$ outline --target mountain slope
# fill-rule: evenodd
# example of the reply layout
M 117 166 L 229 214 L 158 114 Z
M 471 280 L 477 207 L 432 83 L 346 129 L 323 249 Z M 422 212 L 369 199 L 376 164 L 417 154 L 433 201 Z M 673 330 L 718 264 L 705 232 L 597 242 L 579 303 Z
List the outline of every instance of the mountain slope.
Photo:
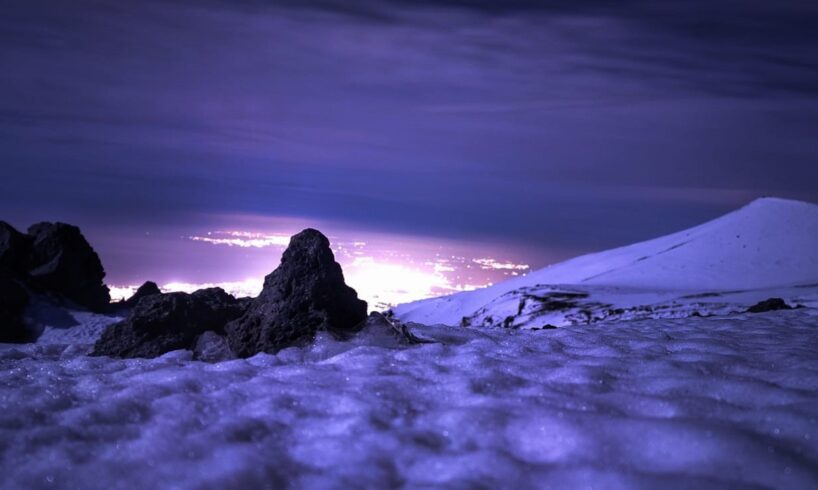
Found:
M 575 258 L 487 288 L 398 306 L 392 312 L 400 319 L 425 323 L 457 324 L 503 296 L 519 303 L 524 293 L 530 295 L 536 290 L 553 290 L 555 285 L 572 286 L 571 292 L 590 295 L 594 292 L 661 292 L 664 300 L 674 297 L 673 292 L 685 292 L 688 297 L 697 292 L 764 290 L 818 283 L 818 205 L 775 198 L 758 199 L 738 210 L 701 225 L 677 233 L 627 246 Z

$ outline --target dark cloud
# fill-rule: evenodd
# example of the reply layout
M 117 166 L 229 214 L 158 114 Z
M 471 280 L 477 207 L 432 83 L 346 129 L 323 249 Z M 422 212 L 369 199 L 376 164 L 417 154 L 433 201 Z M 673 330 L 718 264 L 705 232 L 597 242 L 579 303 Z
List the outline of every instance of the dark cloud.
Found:
M 740 96 L 752 96 L 774 92 L 782 94 L 817 94 L 818 82 L 818 3 L 803 1 L 773 2 L 739 0 L 727 1 L 692 0 L 661 2 L 641 0 L 543 1 L 396 0 L 356 3 L 344 2 L 293 2 L 286 5 L 309 9 L 322 9 L 377 21 L 400 22 L 406 11 L 461 10 L 496 17 L 527 17 L 547 29 L 550 18 L 605 19 L 619 24 L 620 30 L 613 42 L 601 43 L 599 37 L 567 32 L 579 45 L 575 48 L 596 54 L 595 59 L 578 66 L 612 75 L 620 75 L 650 79 L 654 83 L 681 79 L 692 88 L 713 93 Z
M 579 251 L 615 245 L 678 229 L 724 212 L 756 196 L 770 194 L 817 200 L 818 164 L 818 9 L 809 2 L 644 2 L 408 1 L 380 2 L 9 2 L 0 21 L 0 205 L 10 219 L 65 217 L 107 227 L 113 223 L 188 222 L 218 213 L 290 215 L 333 220 L 409 233 L 546 243 Z

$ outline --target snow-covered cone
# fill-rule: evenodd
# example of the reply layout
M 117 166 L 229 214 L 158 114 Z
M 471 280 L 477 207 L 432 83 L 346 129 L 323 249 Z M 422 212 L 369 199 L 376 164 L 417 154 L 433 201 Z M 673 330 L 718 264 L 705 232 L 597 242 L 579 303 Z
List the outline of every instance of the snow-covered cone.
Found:
M 266 277 L 262 292 L 252 303 L 244 315 L 225 327 L 229 344 L 233 352 L 240 357 L 248 357 L 260 352 L 275 352 L 303 340 L 311 339 L 317 331 L 324 330 L 336 333 L 344 333 L 356 331 L 366 319 L 367 304 L 358 298 L 355 290 L 345 284 L 341 266 L 335 261 L 328 238 L 315 229 L 306 229 L 291 238 L 290 244 L 284 253 L 279 267 Z

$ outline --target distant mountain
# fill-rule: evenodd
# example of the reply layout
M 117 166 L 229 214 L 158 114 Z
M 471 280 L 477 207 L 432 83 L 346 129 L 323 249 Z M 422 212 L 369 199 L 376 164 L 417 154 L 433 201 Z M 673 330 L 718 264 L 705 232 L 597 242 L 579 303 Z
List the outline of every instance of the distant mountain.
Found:
M 818 291 L 818 205 L 796 201 L 773 198 L 763 198 L 707 223 L 677 233 L 627 246 L 578 257 L 487 288 L 400 305 L 392 311 L 401 320 L 430 324 L 466 324 L 499 325 L 518 328 L 541 326 L 547 321 L 560 325 L 645 316 L 685 316 L 691 314 L 707 315 L 740 311 L 749 303 L 773 294 L 785 296 L 799 304 L 811 304 L 814 292 Z

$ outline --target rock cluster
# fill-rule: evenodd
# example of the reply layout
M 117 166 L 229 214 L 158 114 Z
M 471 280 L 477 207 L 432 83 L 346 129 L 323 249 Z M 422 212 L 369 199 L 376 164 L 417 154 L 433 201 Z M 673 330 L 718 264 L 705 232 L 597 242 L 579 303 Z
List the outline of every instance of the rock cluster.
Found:
M 341 335 L 353 332 L 361 327 L 366 318 L 367 310 L 366 302 L 358 299 L 356 291 L 345 284 L 341 266 L 335 261 L 328 238 L 315 229 L 306 229 L 291 238 L 290 244 L 283 254 L 280 266 L 266 277 L 261 295 L 254 300 L 243 315 L 225 326 L 229 346 L 238 357 L 248 357 L 260 352 L 272 353 L 284 348 L 312 338 L 317 331 L 327 331 Z
M 131 297 L 126 300 L 118 302 L 113 305 L 116 309 L 120 309 L 125 308 L 130 309 L 136 306 L 142 298 L 162 294 L 162 292 L 156 283 L 151 281 L 147 281 L 140 286 Z
M 37 291 L 58 295 L 80 306 L 99 312 L 104 311 L 108 306 L 110 299 L 108 288 L 103 283 L 105 272 L 99 257 L 77 227 L 62 223 L 39 223 L 30 227 L 27 234 L 22 234 L 5 222 L 0 222 L 0 270 Z
M 109 326 L 95 345 L 92 354 L 126 358 L 137 357 L 152 358 L 177 349 L 188 349 L 193 350 L 202 335 L 207 331 L 222 335 L 224 325 L 242 314 L 248 303 L 237 299 L 218 288 L 210 288 L 197 291 L 191 294 L 180 292 L 150 295 L 141 298 L 125 320 Z
M 4 222 L 0 222 L 0 342 L 23 342 L 28 340 L 27 329 L 23 317 L 24 311 L 29 301 L 27 292 L 18 279 L 25 272 L 28 261 L 28 237 L 22 234 L 10 225 Z
M 32 340 L 30 330 L 27 326 L 23 318 L 24 312 L 29 300 L 27 292 L 18 282 L 15 278 L 8 274 L 4 274 L 0 271 L 0 342 L 9 342 L 18 343 Z
M 31 237 L 21 233 L 7 223 L 0 221 L 0 270 L 5 270 L 7 273 L 17 275 L 25 274 L 28 268 Z
M 25 235 L 6 223 L 0 221 L 0 342 L 22 342 L 32 340 L 25 319 L 25 310 L 32 294 L 40 294 L 98 312 L 128 312 L 125 319 L 108 327 L 94 346 L 93 354 L 120 357 L 155 357 L 176 349 L 190 349 L 198 359 L 215 360 L 236 356 L 247 357 L 262 352 L 273 353 L 283 348 L 312 339 L 317 331 L 327 331 L 342 336 L 357 331 L 365 324 L 367 306 L 345 282 L 340 265 L 335 261 L 328 238 L 316 230 L 306 229 L 292 238 L 279 267 L 265 278 L 264 288 L 259 297 L 237 299 L 218 288 L 200 290 L 193 293 L 162 293 L 154 282 L 145 282 L 130 299 L 111 305 L 108 288 L 103 283 L 105 272 L 99 257 L 77 227 L 62 223 L 41 223 L 31 226 Z
M 750 307 L 747 311 L 749 313 L 760 313 L 772 311 L 785 310 L 794 309 L 786 303 L 783 299 L 779 298 L 769 298 L 758 303 Z
M 41 289 L 59 294 L 71 301 L 92 311 L 101 312 L 106 310 L 110 301 L 109 289 L 102 283 L 105 276 L 104 269 L 98 255 L 86 240 L 77 227 L 62 223 L 40 223 L 30 227 L 28 233 L 32 240 L 29 256 L 29 276 Z
M 258 298 L 237 299 L 218 288 L 200 290 L 193 293 L 162 293 L 154 282 L 145 282 L 130 299 L 111 305 L 108 288 L 103 283 L 105 272 L 99 257 L 77 227 L 62 223 L 41 223 L 31 226 L 25 235 L 6 223 L 0 222 L 0 342 L 21 342 L 31 340 L 24 313 L 33 292 L 99 312 L 128 312 L 125 319 L 108 327 L 94 346 L 93 354 L 120 357 L 155 357 L 176 349 L 191 349 L 197 358 L 213 360 L 236 356 L 248 357 L 261 352 L 273 353 L 283 348 L 311 340 L 318 331 L 327 331 L 342 337 L 364 327 L 368 307 L 345 282 L 340 265 L 336 262 L 327 237 L 312 228 L 293 236 L 283 255 L 280 266 L 265 278 L 264 287 Z
M 110 300 L 108 288 L 103 283 L 105 273 L 99 257 L 82 235 L 77 227 L 61 223 L 39 223 L 30 227 L 27 234 L 23 234 L 7 223 L 0 221 L 0 324 L 2 341 L 19 342 L 31 340 L 31 331 L 24 318 L 24 312 L 32 293 L 44 294 L 60 301 L 64 300 L 96 312 L 102 312 L 107 309 Z
M 142 286 L 132 300 L 132 309 L 126 319 L 109 327 L 95 345 L 93 354 L 120 357 L 155 357 L 176 349 L 191 349 L 197 359 L 213 361 L 237 356 L 246 357 L 262 352 L 273 353 L 281 349 L 312 339 L 316 332 L 322 330 L 341 335 L 353 332 L 365 323 L 367 304 L 358 299 L 355 291 L 345 284 L 341 267 L 334 259 L 328 239 L 316 230 L 308 229 L 294 236 L 283 256 L 280 266 L 265 278 L 264 288 L 258 298 L 237 299 L 217 288 L 198 291 L 192 294 L 180 293 L 161 294 L 151 282 Z

